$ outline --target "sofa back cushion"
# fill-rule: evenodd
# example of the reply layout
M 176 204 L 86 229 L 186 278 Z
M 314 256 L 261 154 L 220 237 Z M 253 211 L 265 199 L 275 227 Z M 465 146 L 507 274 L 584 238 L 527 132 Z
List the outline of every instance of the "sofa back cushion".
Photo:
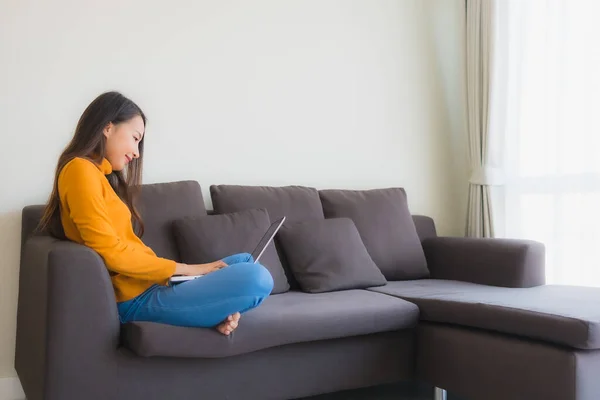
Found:
M 140 197 L 137 206 L 144 222 L 145 232 L 141 240 L 156 252 L 158 256 L 180 261 L 172 229 L 172 221 L 184 217 L 202 216 L 207 214 L 204 203 L 200 185 L 195 181 L 180 181 L 167 183 L 147 184 L 142 185 Z M 44 205 L 32 205 L 24 207 L 22 214 L 22 248 L 28 237 L 35 234 L 44 209 Z
M 144 222 L 145 230 L 142 241 L 156 252 L 158 256 L 174 260 L 181 261 L 173 232 L 173 222 L 184 217 L 194 217 L 207 215 L 200 186 L 197 181 L 180 181 L 167 183 L 147 184 L 142 186 L 138 209 Z
M 298 186 L 275 187 L 261 186 L 217 185 L 211 185 L 210 190 L 214 210 L 219 214 L 223 214 L 250 209 L 265 208 L 268 212 L 272 221 L 286 215 L 286 223 L 298 222 L 310 219 L 324 219 L 323 211 L 317 190 L 313 188 Z
M 22 250 L 27 239 L 31 236 L 40 233 L 36 231 L 39 224 L 45 208 L 46 206 L 37 204 L 35 205 L 29 205 L 24 207 L 22 211 L 21 241 L 21 248 Z
M 211 185 L 210 190 L 214 211 L 219 214 L 225 214 L 250 209 L 266 209 L 272 221 L 281 217 L 286 215 L 286 224 L 316 219 L 324 219 L 323 211 L 317 190 L 309 187 L 297 186 L 274 187 L 262 186 L 220 185 Z M 297 289 L 299 286 L 290 269 L 277 236 L 275 242 L 279 257 L 288 279 L 289 284 L 292 289 Z
M 425 278 L 429 276 L 424 252 L 416 229 L 408 207 L 406 193 L 402 188 L 389 188 L 391 189 L 359 190 L 323 190 L 319 192 L 324 212 L 326 218 L 340 218 L 345 217 L 353 220 L 368 251 L 375 263 L 380 269 L 387 280 L 403 280 Z

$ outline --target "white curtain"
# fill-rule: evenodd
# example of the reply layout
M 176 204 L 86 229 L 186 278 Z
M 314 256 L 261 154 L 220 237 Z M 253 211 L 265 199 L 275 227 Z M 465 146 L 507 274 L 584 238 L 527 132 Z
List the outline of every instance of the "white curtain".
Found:
M 469 160 L 471 168 L 471 175 L 469 183 L 469 190 L 466 229 L 466 236 L 473 237 L 494 237 L 494 225 L 490 187 L 498 182 L 497 169 L 492 166 L 493 158 L 491 152 L 494 148 L 490 130 L 491 114 L 492 68 L 494 64 L 494 0 L 469 0 L 466 4 L 466 41 L 467 125 L 469 148 Z
M 533 239 L 545 243 L 547 251 L 547 283 L 600 286 L 600 197 L 600 1 L 596 0 L 498 0 L 495 21 L 499 28 L 494 42 L 497 49 L 496 64 L 500 79 L 506 83 L 496 94 L 503 99 L 495 104 L 494 112 L 502 117 L 495 120 L 494 128 L 505 133 L 504 158 L 505 185 L 497 192 L 502 201 L 497 220 L 501 226 L 502 236 Z

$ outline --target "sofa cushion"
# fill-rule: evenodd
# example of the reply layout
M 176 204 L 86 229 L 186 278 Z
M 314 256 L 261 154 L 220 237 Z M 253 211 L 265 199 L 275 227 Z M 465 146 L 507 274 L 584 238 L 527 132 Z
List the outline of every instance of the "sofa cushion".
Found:
M 182 262 L 190 264 L 208 263 L 238 253 L 252 253 L 271 224 L 267 211 L 263 209 L 254 209 L 234 213 L 199 217 L 188 217 L 174 221 L 174 232 Z M 288 281 L 274 246 L 272 242 L 258 261 L 270 271 L 274 281 L 273 293 L 281 293 L 289 290 Z
M 242 315 L 239 326 L 230 336 L 224 336 L 213 329 L 181 327 L 149 322 L 134 322 L 123 325 L 123 344 L 140 356 L 151 356 L 217 358 L 231 356 L 288 344 L 355 336 L 406 329 L 415 327 L 418 320 L 418 308 L 413 304 L 394 297 L 362 290 L 349 290 L 337 292 L 314 294 L 292 291 L 268 297 L 260 306 Z
M 388 281 L 424 278 L 429 276 L 424 252 L 411 215 L 408 207 L 406 195 L 403 189 L 397 188 L 358 191 L 346 190 L 323 190 L 319 192 L 324 212 L 326 218 L 346 217 L 353 220 L 369 253 Z
M 293 223 L 282 228 L 279 234 L 281 243 L 291 270 L 303 291 L 314 293 L 318 293 L 338 290 L 366 288 L 370 286 L 386 285 L 386 280 L 369 255 L 352 220 L 345 218 L 324 220 L 315 220 Z
M 138 207 L 145 226 L 145 231 L 142 239 L 158 256 L 180 261 L 176 243 L 172 233 L 172 222 L 176 219 L 187 217 L 193 217 L 207 215 L 200 186 L 197 181 L 180 181 L 176 182 L 151 184 L 142 185 L 140 199 Z
M 210 191 L 214 209 L 219 214 L 228 213 L 255 208 L 266 208 L 273 221 L 286 215 L 286 223 L 296 222 L 311 219 L 324 219 L 323 212 L 317 190 L 313 188 L 298 186 L 275 187 L 259 186 L 219 185 L 211 185 Z
M 271 187 L 265 186 L 217 185 L 211 185 L 210 190 L 214 211 L 219 214 L 229 213 L 254 208 L 265 208 L 273 221 L 286 215 L 286 224 L 312 219 L 324 219 L 322 207 L 317 190 L 313 188 L 300 186 Z M 299 286 L 290 270 L 279 243 L 278 237 L 276 237 L 275 244 L 290 285 L 293 289 L 297 289 Z
M 368 290 L 390 295 L 413 302 L 419 306 L 421 319 L 427 321 L 453 324 L 489 330 L 531 338 L 582 349 L 600 349 L 600 343 L 600 298 L 600 288 L 548 285 L 530 288 L 502 288 L 456 281 L 426 279 L 412 282 L 390 282 L 387 286 L 372 288 Z

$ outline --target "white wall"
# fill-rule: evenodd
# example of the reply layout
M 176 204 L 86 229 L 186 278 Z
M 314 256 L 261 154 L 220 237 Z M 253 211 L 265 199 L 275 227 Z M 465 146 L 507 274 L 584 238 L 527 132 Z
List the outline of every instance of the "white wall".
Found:
M 149 116 L 146 140 L 145 182 L 196 179 L 203 185 L 205 196 L 211 183 L 282 185 L 296 184 L 327 188 L 366 188 L 405 186 L 412 212 L 434 216 L 441 234 L 459 235 L 463 232 L 467 177 L 464 140 L 463 0 L 311 0 L 147 1 L 4 0 L 0 5 L 0 159 L 4 168 L 0 178 L 0 376 L 14 376 L 13 362 L 20 237 L 20 210 L 24 205 L 44 202 L 50 190 L 55 164 L 85 106 L 102 91 L 116 89 L 133 98 Z

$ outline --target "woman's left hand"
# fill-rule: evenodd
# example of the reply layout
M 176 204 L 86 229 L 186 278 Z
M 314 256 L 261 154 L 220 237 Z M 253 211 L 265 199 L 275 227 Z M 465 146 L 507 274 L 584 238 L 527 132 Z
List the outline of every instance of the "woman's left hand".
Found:
M 208 264 L 212 266 L 214 267 L 212 268 L 219 269 L 229 266 L 223 260 L 219 260 L 211 263 Z
M 175 275 L 185 275 L 189 276 L 198 275 L 204 275 L 215 271 L 228 266 L 226 263 L 220 260 L 214 262 L 203 264 L 177 264 L 175 272 Z

